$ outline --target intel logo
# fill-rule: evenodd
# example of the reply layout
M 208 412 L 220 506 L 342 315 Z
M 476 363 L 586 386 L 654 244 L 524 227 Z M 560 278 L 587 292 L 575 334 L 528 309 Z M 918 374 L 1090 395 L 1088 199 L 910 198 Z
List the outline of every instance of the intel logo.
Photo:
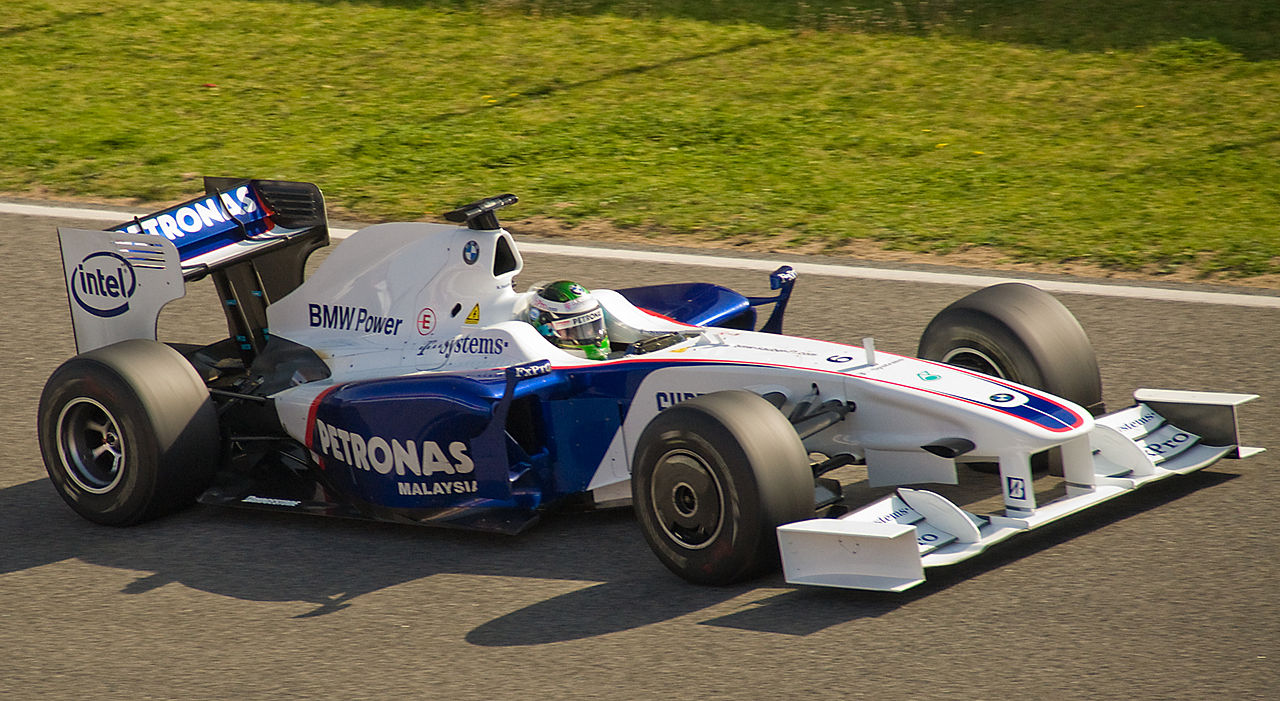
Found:
M 136 277 L 132 265 L 118 253 L 104 251 L 89 254 L 73 270 L 68 281 L 68 288 L 75 303 L 90 314 L 101 317 L 115 317 L 128 311 L 128 302 L 136 290 Z

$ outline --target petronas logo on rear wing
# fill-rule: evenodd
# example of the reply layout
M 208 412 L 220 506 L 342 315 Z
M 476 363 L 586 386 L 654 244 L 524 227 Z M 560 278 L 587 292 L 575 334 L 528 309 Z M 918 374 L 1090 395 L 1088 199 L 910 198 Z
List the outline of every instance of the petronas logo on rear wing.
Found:
M 173 242 L 177 248 L 188 279 L 257 255 L 265 248 L 321 230 L 323 240 L 327 243 L 327 227 L 322 194 L 314 184 L 286 181 L 206 178 L 206 194 L 114 227 L 110 231 L 156 236 Z
M 113 231 L 161 236 L 175 243 L 184 262 L 197 256 L 236 242 L 266 233 L 274 227 L 270 211 L 262 201 L 251 181 L 229 190 L 194 199 L 144 217 L 112 227 Z

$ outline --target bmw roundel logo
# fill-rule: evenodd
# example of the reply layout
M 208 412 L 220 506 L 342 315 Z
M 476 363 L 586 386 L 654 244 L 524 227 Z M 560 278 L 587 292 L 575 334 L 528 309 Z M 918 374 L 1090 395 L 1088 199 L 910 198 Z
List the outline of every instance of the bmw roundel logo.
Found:
M 1008 393 L 998 393 L 990 396 L 989 400 L 994 403 L 1008 403 L 1015 400 L 1015 396 Z
M 465 245 L 463 249 L 463 259 L 465 263 L 469 265 L 473 264 L 477 261 L 480 251 L 478 243 L 474 240 L 470 240 Z

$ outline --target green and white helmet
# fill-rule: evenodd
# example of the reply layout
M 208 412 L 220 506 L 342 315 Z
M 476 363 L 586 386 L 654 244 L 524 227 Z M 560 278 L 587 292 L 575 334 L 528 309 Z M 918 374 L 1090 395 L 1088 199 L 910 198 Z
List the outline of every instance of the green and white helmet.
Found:
M 596 298 L 584 287 L 574 282 L 561 280 L 536 287 L 528 309 L 528 320 L 539 332 L 556 346 L 567 349 L 583 351 L 589 359 L 604 360 L 608 357 L 609 345 L 604 311 Z

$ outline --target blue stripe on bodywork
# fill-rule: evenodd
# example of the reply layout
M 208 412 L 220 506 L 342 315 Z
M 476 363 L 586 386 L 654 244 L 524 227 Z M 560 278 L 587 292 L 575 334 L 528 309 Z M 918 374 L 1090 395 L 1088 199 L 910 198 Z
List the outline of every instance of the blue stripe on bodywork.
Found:
M 1083 418 L 1072 410 L 1052 400 L 1029 391 L 1024 388 L 1016 388 L 995 377 L 932 361 L 925 361 L 951 372 L 960 372 L 977 378 L 1006 389 L 1011 393 L 1028 397 L 1028 402 L 1012 406 L 991 399 L 999 393 L 993 393 L 984 400 L 920 387 L 912 387 L 919 390 L 951 397 L 959 400 L 977 404 L 1014 416 L 1054 432 L 1064 432 L 1083 426 Z
M 1017 417 L 1052 431 L 1059 432 L 1079 427 L 1083 423 L 1081 417 L 1070 410 L 1045 398 L 1019 390 L 1014 390 L 1029 398 L 1026 403 L 1014 406 L 1007 406 L 991 401 L 977 403 Z M 956 398 L 967 399 L 963 397 Z

